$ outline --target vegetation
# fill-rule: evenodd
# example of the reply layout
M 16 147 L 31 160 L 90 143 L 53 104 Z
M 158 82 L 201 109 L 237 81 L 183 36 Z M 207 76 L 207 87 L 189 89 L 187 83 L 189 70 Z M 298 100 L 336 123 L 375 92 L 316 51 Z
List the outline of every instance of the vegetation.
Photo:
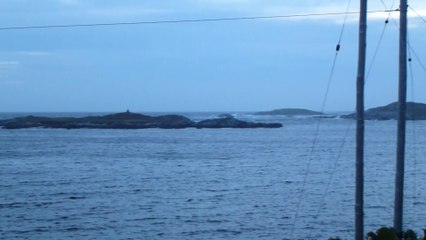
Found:
M 368 232 L 365 238 L 367 240 L 426 240 L 426 229 L 423 229 L 424 233 L 423 237 L 418 237 L 418 235 L 414 231 L 410 229 L 398 234 L 393 227 L 383 227 L 374 232 Z M 334 238 L 330 238 L 327 240 L 341 240 L 341 238 L 337 237 L 332 237 Z
M 369 232 L 367 235 L 366 239 L 369 240 L 397 240 L 401 239 L 406 240 L 422 240 L 426 239 L 426 232 L 424 232 L 424 234 L 423 238 L 418 238 L 417 234 L 412 230 L 410 229 L 405 231 L 401 233 L 396 232 L 394 228 L 389 227 L 383 227 L 374 232 Z

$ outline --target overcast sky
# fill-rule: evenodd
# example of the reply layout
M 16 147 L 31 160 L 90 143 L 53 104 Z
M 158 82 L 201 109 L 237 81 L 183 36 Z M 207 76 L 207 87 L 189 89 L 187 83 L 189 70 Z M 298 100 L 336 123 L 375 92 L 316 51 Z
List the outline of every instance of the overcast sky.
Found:
M 292 107 L 297 107 L 321 110 L 337 44 L 345 15 L 217 22 L 112 26 L 85 28 L 12 30 L 0 31 L 0 112 L 91 111 L 123 111 L 127 109 L 134 111 L 253 111 Z M 39 25 L 50 25 L 175 20 L 184 19 L 285 15 L 313 13 L 345 12 L 348 2 L 340 0 L 122 0 L 7 0 L 0 0 L 0 27 Z M 368 29 L 368 66 L 372 66 L 366 87 L 366 106 L 371 107 L 387 104 L 397 100 L 398 25 L 392 20 L 397 21 L 398 13 L 392 13 L 374 64 L 371 59 L 376 48 L 388 13 L 370 14 Z M 324 111 L 351 110 L 355 108 L 355 88 L 357 53 L 357 15 L 349 15 L 344 29 L 341 46 Z M 426 0 L 410 0 L 409 34 L 411 47 L 424 65 L 426 64 Z M 426 103 L 426 72 L 414 55 L 412 64 L 414 92 L 410 78 L 408 93 L 409 99 Z M 399 2 L 391 0 L 374 0 L 370 0 L 369 10 L 397 9 Z M 350 11 L 358 11 L 359 1 L 351 0 Z

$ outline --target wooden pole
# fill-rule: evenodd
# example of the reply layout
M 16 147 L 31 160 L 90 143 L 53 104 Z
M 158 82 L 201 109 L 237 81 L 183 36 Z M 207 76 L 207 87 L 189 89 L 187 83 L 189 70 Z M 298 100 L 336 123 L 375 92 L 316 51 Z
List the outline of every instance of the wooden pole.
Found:
M 406 102 L 407 80 L 407 0 L 400 0 L 400 24 L 399 57 L 399 83 L 398 106 L 398 117 L 397 140 L 396 172 L 395 183 L 394 229 L 398 232 L 402 232 L 403 228 L 403 206 L 404 184 L 405 147 L 406 114 Z
M 357 86 L 356 93 L 356 108 L 357 116 L 356 121 L 357 125 L 356 130 L 356 180 L 355 203 L 355 240 L 364 240 L 364 201 L 363 197 L 364 193 L 364 131 L 365 127 L 364 122 L 364 91 L 366 56 L 366 47 L 367 25 L 367 0 L 360 0 L 359 36 L 358 57 L 358 65 L 356 85 Z

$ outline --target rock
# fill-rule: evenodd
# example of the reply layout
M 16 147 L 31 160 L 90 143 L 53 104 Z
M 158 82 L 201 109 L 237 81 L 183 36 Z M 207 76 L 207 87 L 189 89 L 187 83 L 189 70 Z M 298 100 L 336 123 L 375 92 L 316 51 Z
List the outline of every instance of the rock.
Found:
M 21 117 L 0 121 L 0 127 L 7 129 L 16 129 L 40 127 L 43 128 L 57 128 L 74 129 L 85 128 L 108 129 L 142 129 L 151 128 L 174 129 L 189 128 L 193 127 L 200 128 L 260 128 L 258 127 L 275 128 L 283 126 L 278 123 L 254 123 L 238 120 L 230 116 L 224 116 L 220 118 L 205 120 L 196 123 L 188 118 L 180 115 L 173 115 L 151 116 L 129 112 L 124 112 L 122 113 L 113 114 L 102 116 L 92 116 L 79 118 L 65 117 L 58 118 L 42 117 L 29 116 L 25 117 Z
M 64 128 L 68 129 L 85 128 L 125 129 L 133 129 L 156 128 L 184 128 L 193 126 L 194 122 L 184 116 L 174 115 L 166 115 L 157 117 L 128 112 L 120 113 L 102 116 L 94 116 L 78 118 L 58 118 L 38 117 L 30 116 L 1 121 L 0 126 L 6 129 L 33 128 L 31 127 L 56 128 Z
M 307 110 L 309 109 L 290 108 L 286 108 L 284 109 L 278 109 L 270 111 L 258 112 L 254 114 L 259 115 L 276 115 L 295 116 L 307 116 L 322 115 L 325 113 L 315 111 Z
M 383 106 L 369 109 L 365 111 L 364 116 L 365 120 L 397 120 L 398 116 L 398 104 L 399 103 L 396 102 Z M 406 120 L 426 120 L 426 104 L 420 103 L 411 102 L 407 102 L 406 113 Z M 341 118 L 348 119 L 356 119 L 356 113 L 341 116 Z
M 260 123 L 248 122 L 240 120 L 237 119 L 231 116 L 224 116 L 224 117 L 212 119 L 209 119 L 198 122 L 195 126 L 198 128 L 278 128 L 282 127 L 282 124 L 278 123 Z
M 225 113 L 218 115 L 217 118 L 233 118 L 233 115 L 226 113 Z

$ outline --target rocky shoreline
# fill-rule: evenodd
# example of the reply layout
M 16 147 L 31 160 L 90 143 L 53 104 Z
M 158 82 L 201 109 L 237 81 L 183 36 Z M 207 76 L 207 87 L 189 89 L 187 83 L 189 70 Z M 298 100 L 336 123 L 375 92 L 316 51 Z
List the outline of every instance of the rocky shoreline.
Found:
M 271 111 L 257 112 L 253 114 L 258 115 L 283 116 L 289 117 L 300 116 L 306 116 L 314 118 L 334 118 L 338 117 L 344 119 L 356 119 L 356 113 L 341 115 L 328 114 L 321 112 L 314 111 L 307 109 L 297 109 L 288 108 L 286 109 L 276 109 Z M 398 103 L 394 102 L 387 105 L 368 109 L 365 111 L 364 116 L 365 120 L 397 120 L 398 116 Z M 426 120 L 426 104 L 422 103 L 412 102 L 407 102 L 406 109 L 406 120 Z
M 269 111 L 256 112 L 255 115 L 275 115 L 294 116 L 320 116 L 325 114 L 323 112 L 313 111 L 308 109 L 296 108 L 284 108 L 282 109 L 277 109 Z
M 385 106 L 371 108 L 365 111 L 364 116 L 365 120 L 398 120 L 398 103 L 394 102 Z M 426 120 L 426 104 L 420 103 L 411 102 L 407 102 L 406 109 L 406 120 Z M 346 119 L 356 119 L 356 113 L 341 116 L 341 118 Z
M 100 116 L 74 117 L 52 117 L 32 116 L 18 117 L 4 120 L 0 120 L 0 128 L 7 129 L 40 128 L 52 128 L 75 129 L 83 128 L 92 129 L 143 129 L 152 128 L 171 129 L 194 128 L 278 128 L 282 127 L 282 123 L 273 123 L 249 122 L 237 119 L 231 115 L 227 114 L 222 114 L 215 118 L 207 119 L 199 121 L 194 121 L 184 116 L 172 114 L 167 115 L 155 116 L 146 115 L 127 111 L 125 112 Z M 397 120 L 398 103 L 392 103 L 384 106 L 369 109 L 365 111 L 365 120 Z M 335 118 L 336 116 L 313 111 L 305 109 L 279 109 L 270 111 L 253 113 L 256 115 L 270 115 L 274 116 L 279 115 L 290 116 L 309 116 L 313 118 Z M 426 120 L 426 104 L 411 102 L 407 102 L 407 120 Z M 338 116 L 343 119 L 356 119 L 356 113 Z
M 230 115 L 220 116 L 216 118 L 203 120 L 198 122 L 193 121 L 186 117 L 179 115 L 171 115 L 151 116 L 127 111 L 122 113 L 113 114 L 102 116 L 91 116 L 78 118 L 72 117 L 41 117 L 33 116 L 19 117 L 0 121 L 0 127 L 6 129 L 41 128 L 82 129 L 80 128 L 93 129 L 143 129 L 152 128 L 171 129 L 194 128 L 278 128 L 282 127 L 282 123 L 266 123 L 248 122 L 237 119 Z

